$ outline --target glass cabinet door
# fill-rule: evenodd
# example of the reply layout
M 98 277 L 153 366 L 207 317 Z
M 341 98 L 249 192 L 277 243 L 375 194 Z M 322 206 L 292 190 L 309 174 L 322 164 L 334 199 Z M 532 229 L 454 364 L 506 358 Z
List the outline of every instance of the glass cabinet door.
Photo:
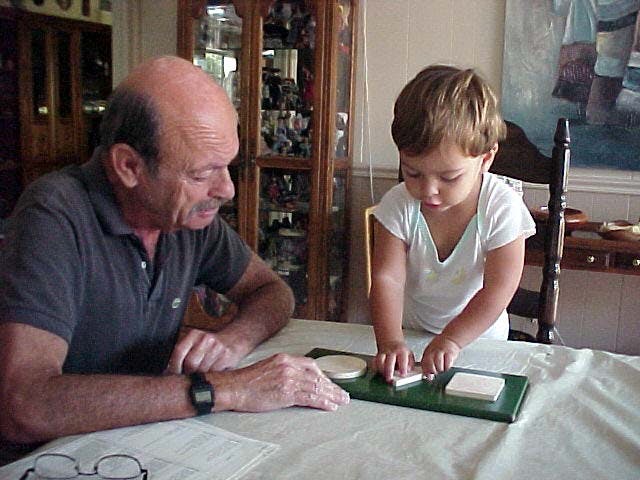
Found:
M 181 56 L 192 60 L 224 87 L 240 115 L 240 155 L 231 173 L 236 184 L 236 198 L 222 214 L 261 257 L 293 290 L 296 303 L 294 315 L 299 318 L 340 320 L 343 312 L 349 224 L 347 202 L 350 176 L 353 57 L 353 20 L 356 0 L 236 0 L 223 2 L 208 0 L 178 0 L 178 50 Z
M 17 62 L 18 52 L 17 28 L 14 20 L 0 18 L 0 132 L 3 132 L 0 136 L 0 219 L 4 219 L 10 215 L 20 194 L 22 187 L 19 157 L 20 134 L 19 87 Z
M 110 33 L 83 31 L 80 36 L 80 60 L 81 72 L 80 85 L 84 131 L 84 137 L 81 141 L 84 150 L 83 154 L 87 159 L 91 156 L 95 148 L 99 143 L 99 126 L 106 108 L 108 99 L 112 89 L 111 60 L 111 37 Z
M 350 155 L 349 148 L 349 126 L 351 110 L 352 67 L 353 57 L 352 51 L 353 27 L 353 19 L 351 9 L 351 0 L 339 0 L 337 7 L 337 17 L 336 22 L 338 23 L 337 56 L 336 94 L 335 105 L 336 119 L 334 143 L 335 158 L 344 158 Z
M 308 242 L 310 183 L 310 176 L 308 172 L 293 170 L 270 168 L 262 168 L 260 178 L 259 249 L 259 255 L 292 287 L 298 308 L 304 306 L 308 299 Z
M 260 101 L 261 115 L 261 136 L 259 156 L 280 156 L 306 158 L 311 157 L 314 102 L 315 63 L 315 34 L 316 20 L 313 12 L 304 0 L 273 1 L 263 22 Z
M 263 2 L 262 23 L 259 94 L 260 123 L 258 157 L 260 172 L 258 234 L 259 254 L 292 288 L 296 301 L 296 315 L 307 315 L 309 280 L 309 238 L 312 161 L 317 149 L 313 137 L 316 107 L 316 21 L 315 7 L 305 0 Z
M 30 33 L 31 45 L 30 49 L 31 53 L 31 86 L 32 90 L 31 101 L 32 99 L 31 107 L 34 118 L 40 119 L 44 118 L 45 122 L 51 108 L 49 96 L 48 85 L 49 72 L 48 72 L 46 56 L 47 51 L 46 44 L 46 33 L 44 29 L 33 29 Z
M 330 320 L 339 320 L 344 310 L 344 293 L 346 286 L 342 282 L 346 275 L 348 259 L 345 254 L 348 250 L 348 225 L 346 193 L 348 189 L 349 170 L 351 161 L 349 129 L 352 112 L 352 86 L 354 18 L 351 0 L 338 0 L 336 7 L 334 22 L 337 30 L 335 90 L 335 113 L 332 151 L 333 155 L 332 169 L 333 175 L 331 189 L 331 212 L 328 227 L 328 237 L 329 259 L 327 284 L 328 300 L 326 316 Z
M 205 8 L 204 15 L 194 20 L 193 31 L 193 63 L 201 68 L 215 81 L 222 86 L 238 111 L 242 108 L 240 91 L 241 73 L 240 69 L 242 46 L 242 32 L 243 20 L 237 13 L 233 2 L 209 0 Z M 239 230 L 237 194 L 235 198 L 221 207 L 220 214 L 234 229 Z M 239 158 L 230 165 L 229 170 L 237 193 L 239 190 Z

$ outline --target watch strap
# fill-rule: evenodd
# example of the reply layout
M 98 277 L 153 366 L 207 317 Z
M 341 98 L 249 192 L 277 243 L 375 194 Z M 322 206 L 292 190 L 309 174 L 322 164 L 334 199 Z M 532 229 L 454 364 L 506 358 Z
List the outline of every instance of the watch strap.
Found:
M 215 404 L 215 392 L 212 384 L 208 382 L 204 374 L 200 372 L 194 372 L 189 375 L 191 381 L 191 385 L 189 391 L 189 395 L 192 403 L 198 415 L 210 414 Z

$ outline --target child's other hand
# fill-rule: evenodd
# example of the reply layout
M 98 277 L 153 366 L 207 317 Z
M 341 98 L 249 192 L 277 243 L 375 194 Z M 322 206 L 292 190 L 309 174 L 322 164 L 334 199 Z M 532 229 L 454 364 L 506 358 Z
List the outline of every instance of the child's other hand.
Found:
M 447 370 L 451 367 L 458 356 L 461 349 L 459 345 L 448 337 L 441 335 L 437 335 L 430 343 L 424 351 L 421 364 L 423 372 L 429 380 L 433 379 L 433 376 Z
M 413 353 L 404 342 L 399 341 L 395 341 L 379 345 L 378 352 L 374 361 L 375 370 L 382 374 L 387 382 L 391 382 L 393 377 L 394 371 L 398 371 L 401 376 L 405 375 L 414 367 L 415 361 Z

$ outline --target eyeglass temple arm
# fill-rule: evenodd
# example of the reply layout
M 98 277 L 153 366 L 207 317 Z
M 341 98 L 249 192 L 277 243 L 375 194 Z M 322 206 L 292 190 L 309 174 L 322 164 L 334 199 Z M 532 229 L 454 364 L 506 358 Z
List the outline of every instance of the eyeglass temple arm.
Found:
M 35 471 L 34 467 L 30 467 L 32 468 L 27 469 L 20 478 L 19 480 L 26 480 L 28 477 L 30 473 L 34 473 Z

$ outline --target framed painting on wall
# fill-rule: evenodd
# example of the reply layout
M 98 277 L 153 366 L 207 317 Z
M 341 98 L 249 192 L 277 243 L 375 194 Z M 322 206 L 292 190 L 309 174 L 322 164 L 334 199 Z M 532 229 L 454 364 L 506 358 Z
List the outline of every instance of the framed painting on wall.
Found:
M 640 0 L 507 0 L 506 4 L 502 104 L 504 117 L 522 126 L 531 140 L 546 154 L 550 154 L 557 118 L 564 117 L 571 119 L 572 166 L 640 171 L 640 15 Z

